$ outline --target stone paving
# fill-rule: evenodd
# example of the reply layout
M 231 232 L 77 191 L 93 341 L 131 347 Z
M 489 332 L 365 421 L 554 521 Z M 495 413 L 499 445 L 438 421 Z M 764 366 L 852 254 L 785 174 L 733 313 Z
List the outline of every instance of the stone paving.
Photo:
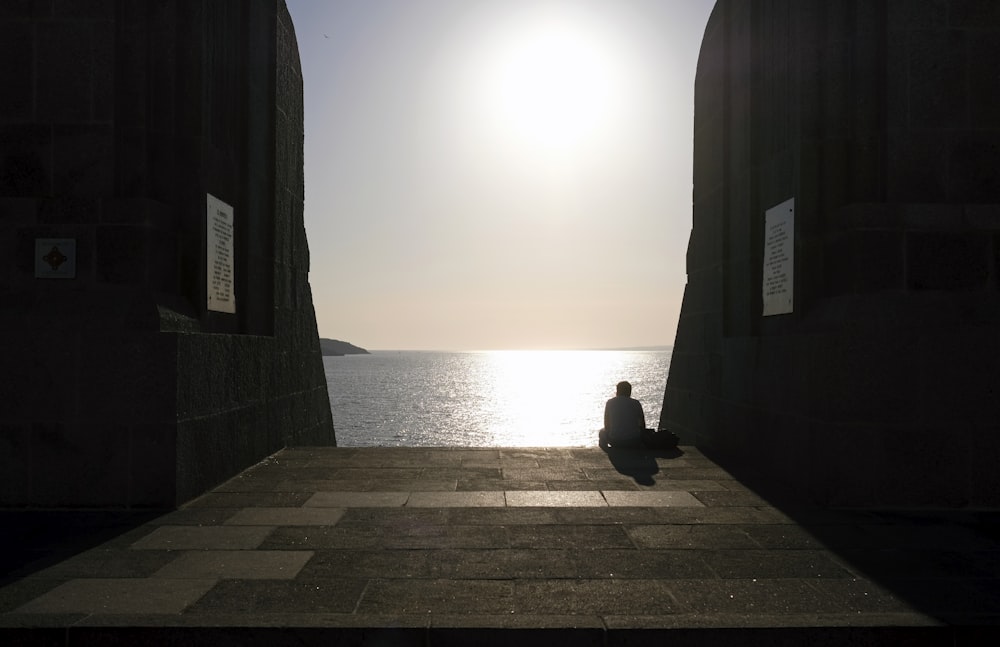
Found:
M 553 640 L 587 644 L 794 644 L 821 639 L 829 643 L 1000 644 L 1000 515 L 990 511 L 913 512 L 821 510 L 766 500 L 690 446 L 668 453 L 571 448 L 521 449 L 395 448 L 299 448 L 283 450 L 178 510 L 117 527 L 105 540 L 76 551 L 58 551 L 58 523 L 34 539 L 22 542 L 0 583 L 0 644 L 130 644 L 155 641 L 280 644 L 550 644 Z M 1 513 L 8 539 L 31 531 L 22 512 Z

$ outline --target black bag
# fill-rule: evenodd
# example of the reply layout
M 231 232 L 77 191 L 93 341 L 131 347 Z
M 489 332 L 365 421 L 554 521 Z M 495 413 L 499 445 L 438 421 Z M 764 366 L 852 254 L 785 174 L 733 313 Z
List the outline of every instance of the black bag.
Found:
M 666 430 L 659 430 L 647 429 L 643 431 L 642 439 L 643 443 L 647 448 L 654 449 L 672 449 L 677 447 L 680 439 L 674 434 Z

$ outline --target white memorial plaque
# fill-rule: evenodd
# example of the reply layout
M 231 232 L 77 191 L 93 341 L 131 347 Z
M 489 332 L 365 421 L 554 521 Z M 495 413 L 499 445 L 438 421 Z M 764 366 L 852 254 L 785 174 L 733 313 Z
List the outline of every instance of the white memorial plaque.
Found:
M 765 216 L 763 267 L 763 316 L 793 313 L 794 245 L 794 197 L 767 210 Z
M 210 194 L 207 194 L 207 232 L 206 243 L 207 306 L 209 311 L 236 313 L 234 285 L 233 207 L 223 202 Z

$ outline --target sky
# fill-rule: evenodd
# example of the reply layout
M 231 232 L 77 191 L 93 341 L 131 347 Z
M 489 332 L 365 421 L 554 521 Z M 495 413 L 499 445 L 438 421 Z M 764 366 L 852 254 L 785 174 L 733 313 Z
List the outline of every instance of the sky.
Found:
M 673 344 L 685 281 L 685 256 L 691 225 L 693 84 L 700 43 L 714 0 L 286 0 L 296 29 L 304 77 L 305 125 L 305 224 L 310 247 L 310 280 L 320 336 L 344 340 L 369 349 L 461 350 L 622 348 Z

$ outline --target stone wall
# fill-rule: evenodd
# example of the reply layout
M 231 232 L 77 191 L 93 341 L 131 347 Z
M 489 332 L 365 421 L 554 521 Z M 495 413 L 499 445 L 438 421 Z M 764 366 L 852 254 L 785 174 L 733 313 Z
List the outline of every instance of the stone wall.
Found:
M 834 505 L 997 505 L 1000 501 L 1000 393 L 1000 162 L 1000 91 L 995 70 L 1000 47 L 1000 4 L 968 0 L 719 0 L 706 29 L 696 77 L 693 224 L 687 258 L 688 278 L 660 423 L 739 471 L 755 472 L 822 503 Z M 766 210 L 794 197 L 793 311 L 787 314 L 763 316 Z
M 335 444 L 308 278 L 308 250 L 303 223 L 303 134 L 302 81 L 294 30 L 282 0 L 228 0 L 94 1 L 37 0 L 0 4 L 0 179 L 0 347 L 5 361 L 0 390 L 0 505 L 57 506 L 174 506 L 288 444 Z M 235 314 L 210 310 L 207 303 L 206 196 L 210 194 L 232 206 Z M 71 278 L 38 278 L 37 240 L 73 241 L 76 268 Z

